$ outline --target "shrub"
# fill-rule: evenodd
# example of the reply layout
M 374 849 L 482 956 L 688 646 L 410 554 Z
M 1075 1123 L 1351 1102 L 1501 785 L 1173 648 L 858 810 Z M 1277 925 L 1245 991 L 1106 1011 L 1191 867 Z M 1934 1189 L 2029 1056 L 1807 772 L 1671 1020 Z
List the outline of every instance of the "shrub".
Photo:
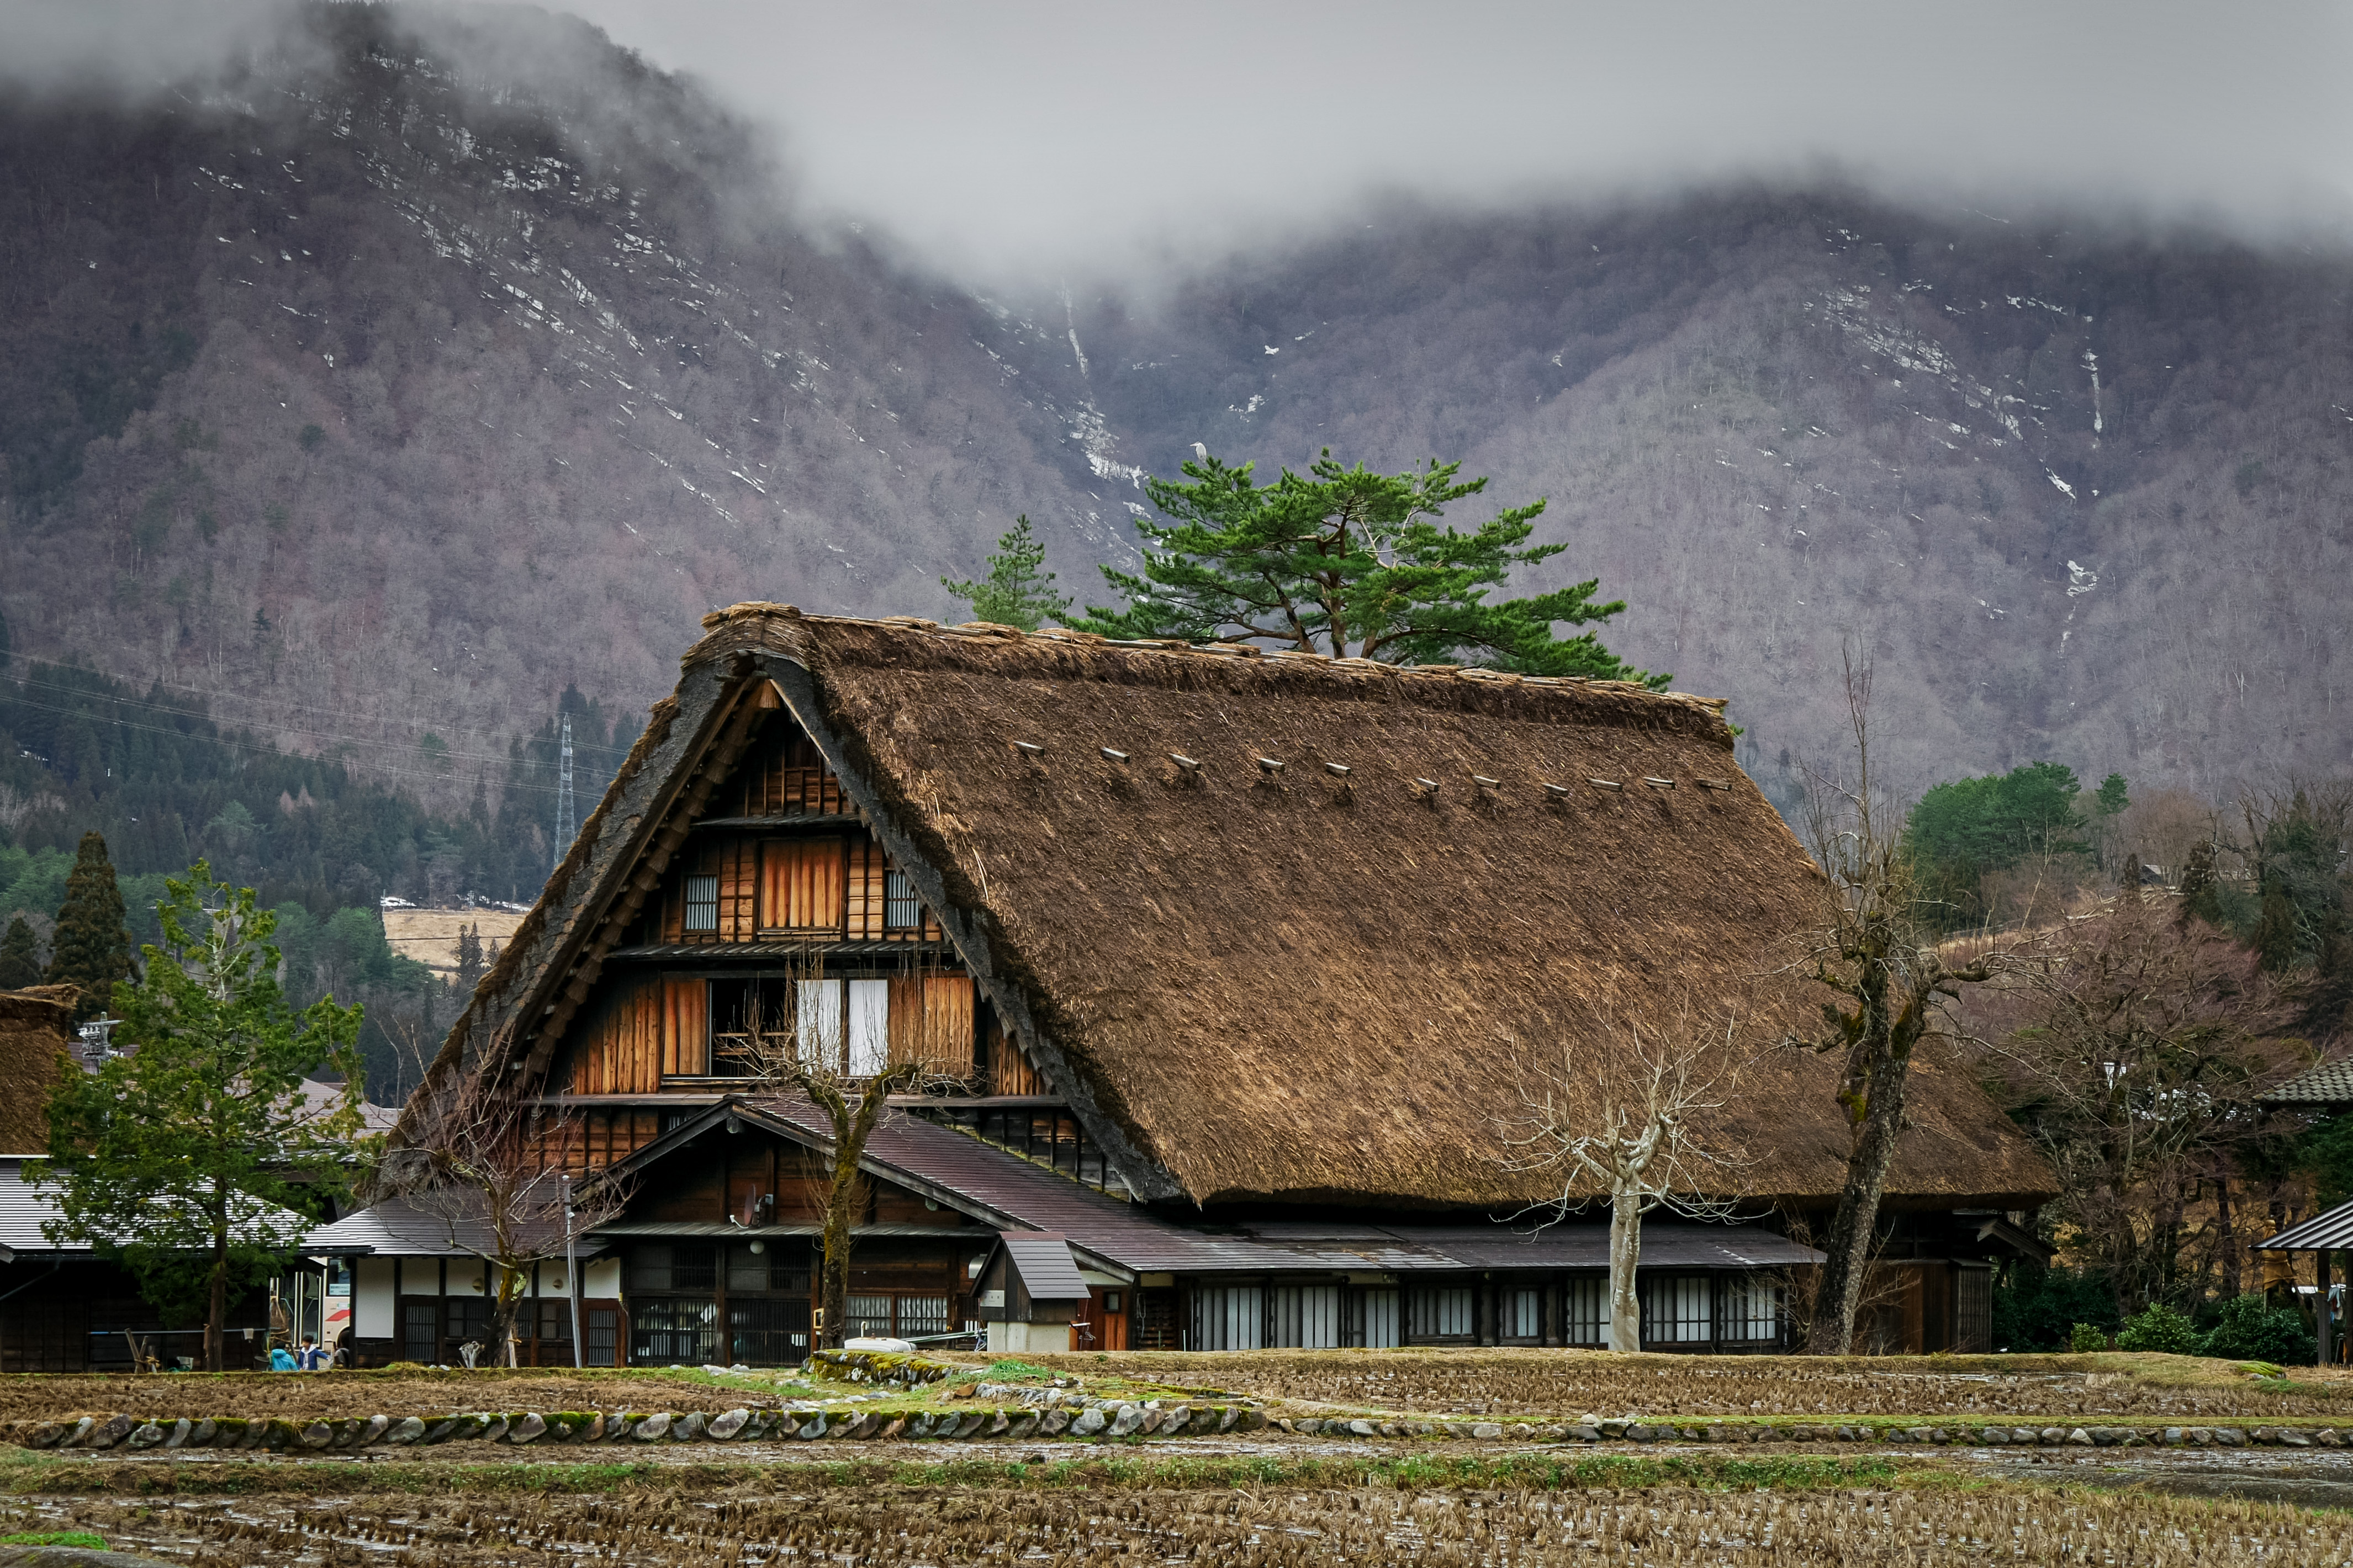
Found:
M 2292 1310 L 2274 1308 L 2261 1295 L 2244 1294 L 2225 1300 L 2200 1348 L 2204 1355 L 2227 1359 L 2264 1361 L 2282 1365 L 2311 1364 L 2316 1357 L 2315 1338 L 2299 1313 Z
M 2085 1321 L 2105 1328 L 2115 1325 L 2115 1294 L 2105 1278 L 2094 1271 L 2044 1268 L 2022 1261 L 1994 1290 L 1994 1346 L 2002 1350 L 2025 1352 L 2065 1350 L 2071 1342 L 2070 1325 Z
M 2191 1320 L 2161 1302 L 2152 1302 L 2147 1308 L 2124 1323 L 2116 1337 L 2116 1347 L 2122 1351 L 2187 1354 L 2197 1354 L 2201 1338 Z
M 2092 1323 L 2077 1322 L 2072 1328 L 2069 1337 L 2069 1351 L 2078 1353 L 2103 1352 L 2110 1348 L 2107 1331 Z

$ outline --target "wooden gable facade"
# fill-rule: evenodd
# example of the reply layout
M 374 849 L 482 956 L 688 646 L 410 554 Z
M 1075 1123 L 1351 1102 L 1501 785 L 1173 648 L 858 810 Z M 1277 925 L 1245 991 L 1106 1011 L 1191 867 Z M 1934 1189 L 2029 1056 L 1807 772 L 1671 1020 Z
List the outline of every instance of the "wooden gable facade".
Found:
M 577 1170 L 621 1160 L 658 1138 L 683 1097 L 744 1090 L 756 1083 L 760 1039 L 814 1030 L 845 1044 L 852 1068 L 918 1064 L 928 1091 L 963 1103 L 1039 1096 L 1044 1082 L 1007 1034 L 911 879 L 892 858 L 809 738 L 770 691 L 757 694 L 742 755 L 714 790 L 604 960 L 598 979 L 552 1049 L 544 1085 L 551 1156 Z M 1079 1142 L 1075 1125 L 1026 1108 L 1016 1127 L 1000 1113 L 986 1119 L 997 1136 L 1023 1144 Z

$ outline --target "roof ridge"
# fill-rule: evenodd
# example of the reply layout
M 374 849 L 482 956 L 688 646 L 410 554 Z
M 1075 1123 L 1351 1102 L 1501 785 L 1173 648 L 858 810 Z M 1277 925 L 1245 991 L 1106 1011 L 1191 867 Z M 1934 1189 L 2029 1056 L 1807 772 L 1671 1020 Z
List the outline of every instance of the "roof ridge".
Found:
M 1380 674 L 1414 681 L 1454 680 L 1476 684 L 1582 689 L 1701 708 L 1720 718 L 1731 700 L 1679 691 L 1658 691 L 1641 682 L 1571 676 L 1542 676 L 1483 667 L 1446 664 L 1409 665 L 1292 648 L 1266 648 L 1241 639 L 1191 643 L 1177 639 L 1117 639 L 1077 628 L 1049 626 L 1031 632 L 1008 625 L 977 620 L 951 625 L 914 616 L 860 616 L 809 614 L 788 603 L 747 601 L 706 614 L 701 623 L 707 634 L 743 621 L 773 618 L 820 625 L 879 628 L 955 639 L 1101 647 L 1135 653 L 1211 659 L 1257 658 L 1286 663 L 1320 664 L 1335 670 Z M 697 650 L 690 650 L 687 662 L 693 662 Z

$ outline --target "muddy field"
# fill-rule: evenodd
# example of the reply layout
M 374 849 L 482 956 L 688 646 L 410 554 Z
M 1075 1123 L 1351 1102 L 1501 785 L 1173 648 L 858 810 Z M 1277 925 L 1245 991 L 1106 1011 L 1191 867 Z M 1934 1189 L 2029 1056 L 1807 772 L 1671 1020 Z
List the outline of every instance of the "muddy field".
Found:
M 1631 1356 L 1551 1350 L 1191 1352 L 1029 1357 L 1041 1366 L 1091 1377 L 1112 1373 L 1332 1406 L 1472 1415 L 1616 1414 L 1811 1416 L 1852 1415 L 2128 1417 L 2145 1422 L 2353 1416 L 2353 1382 L 2313 1383 L 2300 1371 L 2295 1387 L 2265 1386 L 2226 1363 L 2173 1357 L 1872 1358 Z
M 1195 1562 L 1325 1567 L 1339 1563 L 1746 1564 L 1909 1563 L 1962 1558 L 2207 1568 L 2342 1563 L 2347 1556 L 2345 1517 L 2244 1501 L 2205 1502 L 2139 1495 L 2066 1493 L 2015 1486 L 1972 1489 L 1932 1486 L 1803 1490 L 1636 1489 L 1434 1491 L 1273 1486 L 1253 1489 L 856 1489 L 796 1494 L 744 1489 L 711 1496 L 665 1489 L 514 1498 L 336 1496 L 142 1501 L 110 1498 L 19 1499 L 6 1510 L 8 1531 L 92 1530 L 114 1547 L 211 1568 L 333 1568 L 360 1563 L 467 1568 L 570 1560 L 650 1565 L 856 1563 L 862 1568 L 956 1564 Z

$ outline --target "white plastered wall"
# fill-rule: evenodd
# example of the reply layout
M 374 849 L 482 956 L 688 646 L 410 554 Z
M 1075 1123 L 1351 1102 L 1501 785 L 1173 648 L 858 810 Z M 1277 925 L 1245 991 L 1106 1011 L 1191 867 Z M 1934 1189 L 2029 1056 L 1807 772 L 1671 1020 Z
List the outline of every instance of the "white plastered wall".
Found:
M 396 1320 L 396 1260 L 389 1258 L 361 1257 L 355 1260 L 353 1303 L 353 1336 L 363 1339 L 388 1339 L 394 1337 Z

